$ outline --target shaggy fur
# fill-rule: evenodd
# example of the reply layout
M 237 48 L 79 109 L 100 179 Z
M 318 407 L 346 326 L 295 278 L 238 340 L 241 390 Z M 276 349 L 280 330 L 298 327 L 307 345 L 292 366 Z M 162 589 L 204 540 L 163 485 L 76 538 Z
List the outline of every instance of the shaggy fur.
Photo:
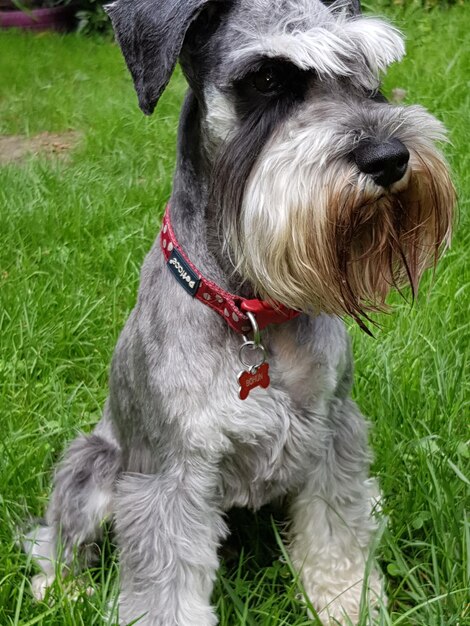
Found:
M 233 506 L 259 507 L 281 496 L 290 504 L 290 553 L 309 597 L 325 623 L 358 623 L 362 603 L 384 601 L 380 573 L 366 566 L 376 524 L 370 514 L 378 492 L 368 476 L 367 424 L 351 398 L 352 362 L 348 337 L 338 313 L 360 317 L 383 306 L 390 287 L 409 282 L 415 292 L 423 269 L 435 260 L 449 238 L 454 194 L 445 162 L 434 144 L 445 137 L 441 124 L 420 107 L 400 107 L 388 105 L 378 92 L 381 71 L 404 54 L 400 33 L 383 21 L 361 17 L 357 1 L 337 3 L 301 0 L 119 0 L 107 7 L 144 111 L 151 114 L 179 58 L 190 87 L 181 114 L 176 172 L 170 204 L 173 228 L 183 249 L 201 272 L 225 289 L 248 297 L 263 296 L 303 311 L 300 317 L 262 332 L 270 366 L 271 387 L 254 390 L 245 402 L 237 397 L 240 339 L 217 314 L 182 290 L 168 269 L 157 240 L 144 262 L 137 303 L 120 335 L 111 366 L 109 396 L 101 421 L 91 435 L 82 435 L 72 443 L 57 471 L 45 526 L 33 529 L 24 543 L 45 572 L 34 579 L 33 592 L 42 598 L 58 567 L 70 567 L 74 553 L 86 557 L 91 543 L 99 539 L 102 519 L 112 516 L 121 555 L 120 623 L 147 626 L 214 626 L 218 621 L 209 601 L 218 564 L 218 546 L 227 533 L 224 515 Z M 385 151 L 384 172 L 366 171 L 372 161 L 376 169 L 378 151 Z

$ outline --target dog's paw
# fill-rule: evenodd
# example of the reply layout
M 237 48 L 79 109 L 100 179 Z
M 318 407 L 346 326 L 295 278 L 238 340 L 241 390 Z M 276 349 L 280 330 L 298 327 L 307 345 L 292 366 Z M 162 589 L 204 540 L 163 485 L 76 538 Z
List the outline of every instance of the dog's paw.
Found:
M 328 589 L 316 587 L 308 594 L 323 626 L 356 626 L 361 625 L 373 626 L 378 623 L 379 614 L 378 605 L 386 603 L 381 575 L 377 571 L 373 571 L 367 581 L 367 588 L 364 594 L 364 581 L 359 581 L 347 587 L 331 585 Z
M 67 581 L 61 581 L 61 587 L 63 584 L 63 590 L 68 599 L 75 602 L 81 599 L 83 595 L 90 596 L 94 595 L 95 591 L 93 587 L 86 584 L 84 580 L 80 578 L 76 579 L 73 578 Z M 52 585 L 56 577 L 52 574 L 41 573 L 32 577 L 31 582 L 31 588 L 33 596 L 37 602 L 43 602 L 46 598 L 49 589 Z M 54 597 L 49 599 L 52 604 L 54 601 Z
M 361 613 L 357 607 L 348 609 L 342 605 L 335 606 L 331 605 L 326 609 L 322 611 L 318 614 L 324 626 L 374 626 L 378 624 L 379 614 L 378 609 L 374 607 L 365 612 Z
M 40 602 L 44 601 L 48 590 L 52 584 L 55 578 L 55 575 L 50 575 L 42 573 L 32 577 L 31 582 L 31 588 L 33 596 L 36 601 Z

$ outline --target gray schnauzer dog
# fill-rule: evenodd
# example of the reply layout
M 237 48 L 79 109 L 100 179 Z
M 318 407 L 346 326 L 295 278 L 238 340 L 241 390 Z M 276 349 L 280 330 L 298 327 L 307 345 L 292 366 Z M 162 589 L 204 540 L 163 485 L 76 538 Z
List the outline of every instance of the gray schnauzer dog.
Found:
M 281 496 L 290 507 L 289 553 L 306 592 L 323 623 L 358 623 L 364 598 L 370 607 L 384 601 L 381 574 L 365 565 L 376 525 L 371 514 L 376 491 L 370 479 L 366 422 L 351 398 L 352 362 L 348 338 L 340 315 L 350 316 L 364 326 L 371 312 L 383 310 L 389 289 L 409 284 L 414 294 L 424 269 L 435 262 L 450 238 L 454 192 L 445 161 L 434 144 L 446 138 L 442 125 L 421 107 L 390 105 L 379 92 L 381 72 L 404 55 L 403 37 L 386 21 L 362 16 L 358 0 L 331 3 L 318 0 L 117 0 L 107 8 L 145 114 L 151 114 L 179 59 L 189 87 L 181 114 L 174 184 L 161 235 L 144 261 L 138 300 L 118 341 L 111 367 L 109 395 L 102 418 L 91 435 L 80 435 L 71 445 L 57 471 L 45 525 L 32 530 L 25 543 L 44 571 L 33 579 L 33 592 L 41 598 L 57 571 L 71 565 L 74 554 L 85 554 L 100 535 L 103 518 L 112 517 L 120 555 L 120 622 L 156 626 L 211 626 L 218 622 L 210 601 L 218 560 L 218 547 L 227 532 L 224 514 L 232 507 L 257 508 Z

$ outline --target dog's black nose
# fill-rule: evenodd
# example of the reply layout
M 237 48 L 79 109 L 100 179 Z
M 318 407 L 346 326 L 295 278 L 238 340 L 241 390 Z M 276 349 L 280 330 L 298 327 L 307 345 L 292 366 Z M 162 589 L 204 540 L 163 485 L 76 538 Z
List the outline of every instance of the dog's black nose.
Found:
M 376 184 L 381 186 L 386 187 L 400 180 L 404 175 L 407 169 L 410 155 L 408 150 L 402 142 L 394 138 L 382 143 L 371 140 L 361 142 L 357 148 L 353 151 L 353 156 L 360 171 L 371 176 Z

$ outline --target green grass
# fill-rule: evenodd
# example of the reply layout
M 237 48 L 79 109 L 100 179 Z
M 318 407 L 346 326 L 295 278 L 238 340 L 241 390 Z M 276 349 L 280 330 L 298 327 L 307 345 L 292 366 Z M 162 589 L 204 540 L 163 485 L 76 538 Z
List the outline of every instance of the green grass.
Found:
M 135 300 L 140 265 L 159 228 L 160 213 L 170 192 L 178 108 L 185 87 L 180 75 L 176 75 L 153 118 L 142 117 L 117 47 L 103 41 L 45 35 L 0 34 L 0 135 L 78 130 L 82 137 L 65 161 L 36 157 L 0 168 L 0 625 L 98 625 L 116 594 L 117 569 L 114 551 L 105 546 L 101 565 L 87 573 L 96 589 L 95 595 L 72 602 L 58 585 L 52 590 L 56 602 L 34 604 L 29 588 L 30 564 L 15 543 L 17 530 L 29 516 L 41 515 L 50 489 L 52 467 L 77 429 L 90 430 L 98 419 L 107 391 L 107 369 L 117 336 Z M 408 58 L 390 71 L 384 87 L 389 94 L 395 86 L 407 90 L 407 102 L 421 102 L 448 125 L 452 144 L 446 147 L 460 195 L 460 213 L 453 245 L 433 276 L 427 275 L 420 298 L 413 306 L 394 295 L 395 314 L 381 317 L 373 340 L 351 325 L 357 363 L 355 397 L 372 421 L 371 441 L 375 454 L 374 473 L 380 477 L 387 520 L 376 553 L 386 574 L 390 604 L 381 614 L 382 625 L 463 626 L 470 624 L 469 599 L 470 554 L 469 493 L 469 340 L 470 270 L 468 125 L 470 110 L 470 11 L 467 4 L 442 13 L 409 12 L 397 16 L 408 36 Z M 255 517 L 236 513 L 235 545 L 226 550 L 214 596 L 223 626 L 306 626 L 309 622 L 298 595 L 299 590 L 283 557 L 267 510 Z

